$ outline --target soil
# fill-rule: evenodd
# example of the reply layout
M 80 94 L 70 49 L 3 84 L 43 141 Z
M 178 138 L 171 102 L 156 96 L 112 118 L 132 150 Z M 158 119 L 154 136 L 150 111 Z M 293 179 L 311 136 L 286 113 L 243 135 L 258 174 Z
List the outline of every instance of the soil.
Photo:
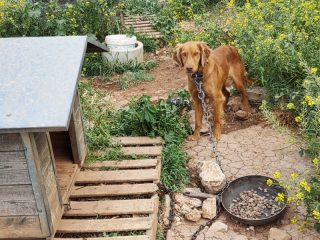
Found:
M 150 96 L 152 101 L 154 102 L 160 99 L 166 99 L 169 93 L 178 89 L 184 88 L 187 89 L 187 77 L 183 69 L 179 68 L 177 64 L 173 61 L 167 48 L 162 48 L 155 53 L 150 53 L 145 55 L 145 60 L 154 60 L 158 63 L 157 66 L 150 70 L 149 73 L 154 76 L 154 80 L 150 82 L 142 82 L 138 85 L 132 86 L 124 90 L 120 90 L 117 86 L 116 81 L 107 84 L 102 82 L 100 78 L 96 78 L 94 86 L 101 90 L 105 91 L 106 95 L 110 95 L 110 98 L 115 108 L 118 109 L 127 105 L 128 105 L 133 97 L 138 97 L 144 95 Z M 243 129 L 262 122 L 261 115 L 257 110 L 257 106 L 251 105 L 255 112 L 248 120 L 239 120 L 231 109 L 225 111 L 225 124 L 222 133 L 228 133 L 239 129 Z M 113 78 L 117 79 L 118 75 Z

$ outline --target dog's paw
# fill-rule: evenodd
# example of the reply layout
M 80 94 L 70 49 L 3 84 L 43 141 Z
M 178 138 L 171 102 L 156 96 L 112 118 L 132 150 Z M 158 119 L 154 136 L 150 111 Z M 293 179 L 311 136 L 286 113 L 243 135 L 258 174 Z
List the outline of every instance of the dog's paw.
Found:
M 196 141 L 200 139 L 200 135 L 189 135 L 187 139 L 189 141 Z
M 213 134 L 214 137 L 216 141 L 219 141 L 221 138 L 221 132 L 219 131 L 215 131 Z

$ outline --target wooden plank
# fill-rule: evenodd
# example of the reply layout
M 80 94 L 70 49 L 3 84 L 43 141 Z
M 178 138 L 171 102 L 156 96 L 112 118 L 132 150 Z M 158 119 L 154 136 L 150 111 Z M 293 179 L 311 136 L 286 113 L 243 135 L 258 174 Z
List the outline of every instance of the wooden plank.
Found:
M 139 19 L 135 20 L 125 20 L 125 25 L 129 24 L 136 25 L 147 24 L 151 24 L 150 21 L 146 20 L 142 20 Z
M 21 152 L 1 152 L 0 157 L 0 185 L 12 185 L 31 184 L 31 180 L 30 179 L 29 174 L 26 157 L 25 158 L 25 154 L 22 150 Z
M 140 182 L 155 181 L 158 179 L 158 175 L 156 169 L 142 169 L 138 170 L 126 170 L 104 171 L 80 171 L 80 172 L 77 177 L 76 182 L 77 184 L 90 183 L 110 183 L 133 182 Z
M 146 214 L 154 212 L 154 199 L 132 199 L 130 200 L 117 200 L 83 201 L 71 201 L 69 210 L 65 211 L 64 216 L 106 216 L 111 215 L 134 214 Z
M 158 189 L 157 185 L 153 183 L 146 183 L 142 184 L 132 184 L 110 185 L 88 186 L 75 186 L 72 191 L 70 197 L 70 198 L 89 197 L 103 197 L 114 196 L 137 195 L 141 195 L 153 193 L 157 191 Z
M 33 191 L 37 207 L 41 230 L 42 234 L 49 237 L 52 230 L 52 226 L 50 223 L 50 213 L 47 213 L 47 199 L 45 193 L 45 188 L 43 182 L 40 165 L 39 159 L 36 148 L 34 137 L 33 133 L 20 133 L 23 143 L 26 148 L 26 155 L 27 163 L 31 181 L 32 183 Z
M 47 234 L 45 234 L 41 231 L 41 227 L 40 223 L 39 218 L 38 216 L 19 216 L 11 217 L 5 216 L 7 217 L 0 217 L 0 239 L 25 238 L 37 239 L 43 237 L 47 237 Z
M 151 156 L 160 156 L 162 152 L 162 146 L 144 146 L 142 147 L 123 147 L 122 149 L 122 153 L 127 156 L 130 155 L 135 155 L 142 156 L 140 155 Z
M 80 170 L 79 166 L 76 164 L 74 164 L 69 161 L 57 161 L 56 163 L 56 167 L 59 185 L 60 187 L 62 199 L 63 204 L 67 204 L 72 188 L 73 187 L 75 183 L 76 177 Z
M 157 231 L 158 223 L 158 215 L 159 203 L 159 199 L 158 195 L 154 195 L 151 199 L 153 200 L 154 207 L 154 211 L 153 212 L 150 216 L 150 217 L 152 220 L 152 225 L 150 230 L 147 230 L 147 233 L 151 240 L 156 240 Z
M 159 160 L 159 159 L 141 159 L 137 160 L 126 160 L 108 161 L 96 162 L 89 165 L 86 165 L 85 168 L 92 169 L 102 168 L 111 167 L 122 169 L 137 168 L 149 168 L 156 167 Z
M 73 110 L 71 111 L 73 111 L 70 122 L 69 131 L 71 145 L 74 162 L 80 165 L 80 167 L 83 163 L 87 153 L 87 149 L 85 141 L 85 137 L 83 128 L 83 124 L 80 104 L 78 92 L 76 92 L 74 99 Z
M 139 235 L 137 236 L 127 236 L 109 237 L 105 237 L 87 238 L 55 238 L 52 240 L 152 240 L 146 235 Z
M 0 134 L 0 151 L 24 151 L 24 147 L 22 143 L 22 141 L 19 134 L 17 133 L 2 133 L 4 134 Z
M 37 209 L 33 193 L 32 186 L 30 185 L 15 185 L 11 186 L 0 186 L 0 216 L 19 216 L 23 215 L 27 216 L 36 215 L 37 213 Z
M 161 137 L 152 138 L 148 137 L 115 137 L 112 139 L 113 143 L 123 145 L 125 146 L 130 145 L 158 145 L 163 143 Z
M 151 219 L 148 217 L 143 217 L 139 218 L 129 218 L 107 219 L 62 219 L 57 230 L 58 233 L 83 233 L 104 232 L 126 231 L 141 230 L 146 230 L 151 228 Z

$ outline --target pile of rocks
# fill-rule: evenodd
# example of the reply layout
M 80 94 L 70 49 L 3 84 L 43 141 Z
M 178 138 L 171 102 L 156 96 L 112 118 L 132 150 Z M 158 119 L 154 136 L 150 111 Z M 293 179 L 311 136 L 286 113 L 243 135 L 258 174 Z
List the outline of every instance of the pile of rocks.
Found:
M 201 197 L 199 198 L 189 197 L 184 195 L 180 193 L 175 194 L 175 210 L 186 219 L 193 222 L 197 222 L 198 221 L 202 218 L 207 219 L 211 219 L 216 216 L 216 196 L 207 194 L 205 195 L 200 195 L 202 194 L 200 190 L 201 189 L 193 188 L 191 189 L 186 189 L 185 192 L 190 192 L 197 193 L 197 195 Z M 207 197 L 202 197 L 205 196 Z
M 274 196 L 270 196 L 267 192 L 266 196 L 260 196 L 255 190 L 251 189 L 251 190 L 241 192 L 237 198 L 233 199 L 231 204 L 229 208 L 230 212 L 239 217 L 249 219 L 258 219 L 271 216 L 276 214 L 282 209 L 277 203 Z M 268 191 L 265 188 L 263 191 L 264 192 Z

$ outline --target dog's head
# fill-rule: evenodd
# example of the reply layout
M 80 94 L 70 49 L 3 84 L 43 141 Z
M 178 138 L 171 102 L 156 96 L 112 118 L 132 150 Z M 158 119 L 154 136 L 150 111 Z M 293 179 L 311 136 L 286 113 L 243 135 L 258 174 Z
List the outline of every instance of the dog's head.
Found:
M 186 70 L 187 74 L 193 74 L 197 72 L 201 66 L 203 68 L 206 64 L 210 54 L 210 50 L 206 43 L 202 42 L 200 42 L 190 41 L 183 44 L 178 44 L 173 54 L 173 59 L 178 63 L 180 67 L 182 67 Z

